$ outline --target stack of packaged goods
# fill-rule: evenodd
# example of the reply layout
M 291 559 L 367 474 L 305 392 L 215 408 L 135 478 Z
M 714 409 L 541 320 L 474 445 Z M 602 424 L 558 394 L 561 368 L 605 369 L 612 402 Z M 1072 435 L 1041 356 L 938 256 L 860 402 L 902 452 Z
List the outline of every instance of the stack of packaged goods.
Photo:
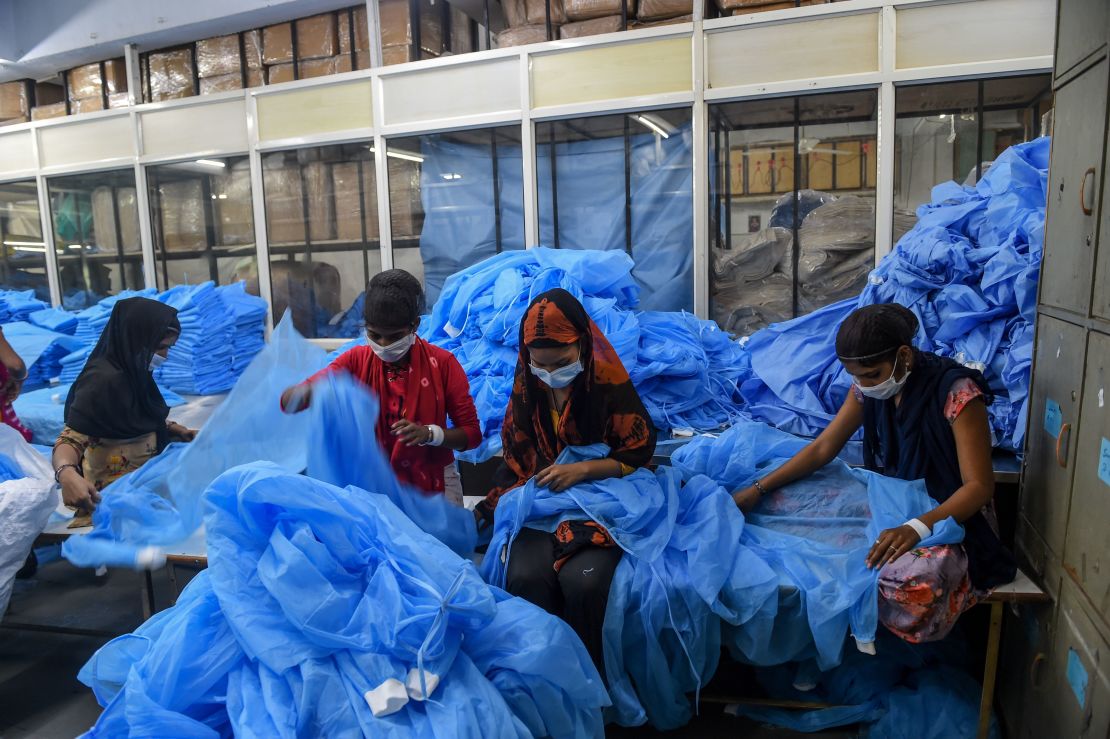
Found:
M 450 15 L 450 8 L 445 2 L 435 3 L 430 0 L 419 0 L 414 4 L 406 0 L 379 0 L 379 18 L 381 30 L 383 65 L 387 66 L 439 57 L 447 50 L 447 39 L 446 28 L 456 16 Z M 412 10 L 416 7 L 418 19 L 413 17 Z
M 82 347 L 81 342 L 72 336 L 48 330 L 24 321 L 17 321 L 3 326 L 4 337 L 15 351 L 23 360 L 27 368 L 27 377 L 23 386 L 27 391 L 47 386 L 61 374 L 63 358 Z
M 33 313 L 49 308 L 47 304 L 35 298 L 34 291 L 30 290 L 22 291 L 2 290 L 0 294 L 0 324 L 28 320 Z
M 261 86 L 265 83 L 262 56 L 261 30 L 252 30 L 200 40 L 196 45 L 196 63 L 199 93 L 203 95 Z
M 126 66 L 123 57 L 102 62 L 96 62 L 66 71 L 69 108 L 70 115 L 125 107 L 129 104 Z M 38 115 L 37 117 L 54 117 L 49 115 Z M 62 103 L 62 112 L 64 116 L 64 103 Z
M 63 89 L 61 85 L 50 83 L 37 83 L 30 80 L 17 80 L 0 84 L 0 126 L 57 117 L 67 115 Z
M 780 10 L 824 4 L 835 0 L 715 0 L 718 8 L 723 16 L 738 15 L 776 10 Z
M 233 373 L 235 322 L 212 282 L 207 282 L 197 286 L 177 286 L 160 295 L 157 299 L 177 309 L 182 331 L 179 339 L 169 353 L 167 361 L 154 372 L 155 379 L 159 385 L 187 395 L 209 395 L 228 391 L 235 383 L 236 377 Z
M 235 378 L 239 377 L 253 359 L 265 347 L 265 323 L 267 312 L 266 302 L 262 298 L 250 294 L 246 291 L 245 284 L 241 282 L 218 288 L 217 292 L 233 322 L 232 357 L 232 373 Z
M 146 88 L 144 99 L 150 102 L 156 102 L 189 97 L 197 93 L 194 84 L 194 75 L 196 64 L 191 46 L 149 53 L 145 59 L 145 77 L 143 83 Z
M 564 6 L 564 0 L 504 0 L 503 5 L 508 28 L 497 35 L 497 46 L 501 48 L 539 43 L 558 38 L 560 27 L 569 21 Z M 548 24 L 551 29 L 552 39 L 548 38 Z
M 46 307 L 29 314 L 26 320 L 35 325 L 61 334 L 74 335 L 78 324 L 77 317 L 72 313 L 58 308 Z

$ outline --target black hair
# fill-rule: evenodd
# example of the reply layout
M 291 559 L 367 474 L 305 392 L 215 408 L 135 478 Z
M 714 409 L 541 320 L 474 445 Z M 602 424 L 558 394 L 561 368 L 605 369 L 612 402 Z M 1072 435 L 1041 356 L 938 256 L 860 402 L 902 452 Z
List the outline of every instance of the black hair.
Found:
M 837 356 L 842 361 L 854 361 L 866 367 L 893 360 L 898 349 L 903 346 L 913 346 L 913 340 L 917 333 L 919 322 L 914 313 L 903 306 L 893 303 L 866 306 L 855 310 L 844 320 L 838 331 L 835 344 Z
M 363 315 L 365 324 L 388 328 L 414 326 L 425 310 L 425 299 L 421 284 L 412 274 L 400 269 L 390 269 L 378 274 L 371 279 L 367 288 Z

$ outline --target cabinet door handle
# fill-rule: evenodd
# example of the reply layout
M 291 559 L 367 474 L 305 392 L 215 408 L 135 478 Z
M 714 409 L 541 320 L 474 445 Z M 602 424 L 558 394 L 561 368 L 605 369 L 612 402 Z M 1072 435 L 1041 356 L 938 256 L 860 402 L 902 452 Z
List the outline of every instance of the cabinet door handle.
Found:
M 1031 662 L 1029 673 L 1030 685 L 1035 688 L 1039 688 L 1041 684 L 1041 668 L 1047 656 L 1042 652 L 1038 652 Z
M 1084 215 L 1089 216 L 1093 214 L 1093 186 L 1092 189 L 1092 203 L 1088 207 L 1087 198 L 1087 183 L 1088 179 L 1092 179 L 1092 185 L 1097 170 L 1093 167 L 1089 167 L 1084 173 L 1082 178 L 1079 192 L 1080 204 Z
M 1067 467 L 1066 449 L 1064 453 L 1065 455 L 1062 459 L 1061 453 L 1065 436 L 1066 433 L 1070 439 L 1070 433 L 1071 423 L 1063 423 L 1056 440 L 1055 453 L 1057 464 L 1063 468 Z

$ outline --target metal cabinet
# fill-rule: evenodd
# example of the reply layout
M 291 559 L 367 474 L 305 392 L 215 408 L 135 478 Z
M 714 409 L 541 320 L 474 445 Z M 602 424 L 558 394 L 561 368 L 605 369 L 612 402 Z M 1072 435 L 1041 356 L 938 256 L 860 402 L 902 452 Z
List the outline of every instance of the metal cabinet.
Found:
M 1108 0 L 1060 0 L 1058 7 L 1055 70 L 1056 77 L 1061 77 L 1101 48 L 1106 42 L 1106 31 L 1108 20 Z
M 1110 187 L 1103 187 L 1102 198 L 1100 208 L 1099 244 L 1096 256 L 1095 279 L 1091 309 L 1092 314 L 1098 317 L 1110 322 Z M 1110 135 L 1107 137 L 1107 149 L 1110 150 Z
M 1050 657 L 1034 668 L 1034 679 L 1043 686 L 1040 690 L 1045 697 L 1036 701 L 1037 723 L 1047 730 L 1039 736 L 1102 739 L 1110 733 L 1110 646 L 1097 629 L 1086 607 L 1079 589 L 1069 580 L 1065 580 L 1056 616 L 1056 631 Z
M 999 694 L 1010 698 L 1000 701 L 1001 714 L 1011 739 L 1038 739 L 1052 735 L 1050 719 L 1040 708 L 1048 696 L 1044 679 L 1043 664 L 1051 654 L 1053 639 L 1053 612 L 1056 607 L 1055 602 L 1040 604 L 1015 604 L 1008 608 L 1002 639 L 1007 648 L 1002 653 L 999 669 Z
M 1027 521 L 1043 538 L 1051 553 L 1058 558 L 1063 555 L 1065 531 L 1067 523 L 1073 471 L 1075 426 L 1078 420 L 1079 400 L 1083 376 L 1086 333 L 1081 327 L 1042 315 L 1037 323 L 1036 358 L 1029 410 L 1030 417 L 1026 443 L 1027 449 L 1020 510 Z
M 1041 273 L 1040 303 L 1086 316 L 1089 308 L 1095 247 L 1096 215 L 1105 137 L 1106 105 L 1108 86 L 1108 60 L 1102 59 L 1097 65 L 1057 91 L 1054 113 L 1054 129 L 1049 181 L 1047 221 L 1044 254 Z
M 1093 332 L 1089 336 L 1085 377 L 1076 447 L 1071 507 L 1073 512 L 1068 527 L 1064 561 L 1106 622 L 1110 624 L 1110 412 L 1106 405 L 1110 391 L 1110 336 Z

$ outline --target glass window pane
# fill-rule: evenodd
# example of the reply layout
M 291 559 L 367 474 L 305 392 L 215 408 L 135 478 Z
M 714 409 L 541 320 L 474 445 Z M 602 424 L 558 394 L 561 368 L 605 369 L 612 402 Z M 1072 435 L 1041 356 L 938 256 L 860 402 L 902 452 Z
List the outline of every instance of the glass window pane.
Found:
M 424 281 L 429 307 L 437 298 L 447 277 L 498 252 L 524 248 L 523 175 L 519 126 L 503 127 L 393 139 L 388 141 L 388 158 L 393 256 L 394 266 L 409 271 Z
M 211 280 L 218 284 L 226 284 L 242 279 L 250 280 L 257 294 L 257 276 L 249 162 L 246 156 L 205 159 L 147 167 L 147 176 L 158 284 L 163 289 L 179 285 L 193 285 Z
M 876 179 L 877 92 L 867 91 L 757 100 L 711 106 L 710 111 L 710 314 L 724 329 L 736 335 L 747 335 L 773 322 L 789 319 L 860 292 L 874 261 L 874 210 Z
M 641 288 L 641 308 L 648 310 L 693 310 L 692 165 L 691 110 L 679 109 L 601 116 L 536 124 L 538 205 L 541 244 L 557 248 L 626 250 L 637 263 L 632 273 Z
M 134 290 L 144 287 L 142 258 L 134 175 L 133 169 L 54 177 L 47 180 L 58 261 L 60 282 L 64 307 L 71 310 L 80 310 L 110 295 L 125 289 Z
M 309 338 L 352 338 L 362 331 L 362 296 L 370 278 L 381 271 L 374 157 L 369 143 L 348 143 L 263 154 L 262 161 L 273 312 L 276 321 L 290 310 L 297 330 Z
M 895 242 L 916 223 L 916 208 L 931 200 L 931 189 L 937 185 L 950 180 L 969 185 L 973 184 L 993 159 L 1009 146 L 1031 140 L 1041 134 L 1042 118 L 1052 107 L 1051 76 L 1046 74 L 985 80 L 975 80 L 899 87 L 896 92 L 894 219 Z
M 46 269 L 46 260 L 36 182 L 30 181 L 0 183 L 0 245 L 2 249 L 3 260 L 0 264 L 0 290 L 34 290 L 37 298 L 45 302 L 51 302 Z

